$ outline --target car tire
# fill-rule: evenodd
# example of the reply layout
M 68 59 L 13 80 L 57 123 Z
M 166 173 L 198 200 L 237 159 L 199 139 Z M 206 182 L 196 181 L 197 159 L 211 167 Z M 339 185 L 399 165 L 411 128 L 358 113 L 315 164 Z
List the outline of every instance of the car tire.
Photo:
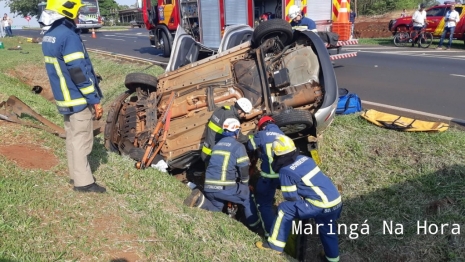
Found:
M 169 57 L 171 52 L 171 47 L 169 39 L 167 34 L 163 31 L 161 31 L 161 38 L 163 45 L 162 49 L 164 58 L 165 57 Z
M 287 109 L 277 114 L 273 115 L 276 124 L 284 133 L 286 135 L 292 138 L 300 136 L 299 134 L 307 134 L 313 127 L 313 114 L 309 111 L 305 110 Z
M 106 119 L 106 123 L 104 131 L 104 145 L 107 150 L 111 152 L 119 153 L 119 147 L 111 141 L 113 135 L 114 127 L 118 119 L 118 115 L 121 108 L 125 99 L 130 96 L 133 92 L 131 91 L 126 91 L 126 92 L 117 97 L 113 103 L 111 105 Z
M 252 47 L 255 48 L 259 47 L 262 43 L 268 39 L 278 36 L 283 45 L 287 45 L 291 43 L 293 39 L 293 33 L 292 26 L 287 21 L 280 19 L 270 19 L 272 20 L 265 21 L 259 24 L 255 29 L 252 36 Z
M 132 91 L 134 92 L 139 87 L 150 92 L 153 92 L 157 90 L 157 78 L 151 75 L 143 73 L 131 73 L 127 75 L 126 76 L 125 81 L 125 85 L 127 89 Z

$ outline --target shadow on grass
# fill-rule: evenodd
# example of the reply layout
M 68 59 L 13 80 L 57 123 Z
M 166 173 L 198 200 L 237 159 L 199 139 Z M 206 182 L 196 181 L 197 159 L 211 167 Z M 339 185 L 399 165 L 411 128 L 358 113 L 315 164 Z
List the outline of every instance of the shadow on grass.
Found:
M 94 173 L 98 169 L 101 164 L 107 164 L 108 162 L 108 152 L 104 146 L 104 139 L 101 137 L 94 137 L 93 149 L 89 157 L 89 162 L 91 169 L 92 173 Z
M 14 260 L 2 258 L 0 256 L 0 262 L 17 262 Z
M 341 261 L 380 261 L 384 262 L 405 261 L 465 261 L 465 238 L 460 235 L 464 233 L 465 219 L 464 215 L 465 209 L 464 189 L 465 185 L 465 165 L 452 165 L 425 176 L 409 179 L 404 182 L 349 199 L 343 199 L 344 205 L 339 225 L 347 225 L 347 231 L 340 227 L 339 241 L 341 254 Z M 318 235 L 307 235 L 308 248 L 305 261 L 315 261 L 316 254 L 322 250 Z M 369 224 L 369 234 L 363 234 L 361 228 L 363 223 Z M 392 221 L 393 228 L 391 234 L 387 226 Z M 449 224 L 444 229 L 441 234 L 441 225 Z M 352 225 L 358 225 L 357 229 L 352 230 Z M 378 181 L 371 181 L 374 187 Z M 428 225 L 424 231 L 425 220 Z M 397 228 L 399 234 L 395 234 Z

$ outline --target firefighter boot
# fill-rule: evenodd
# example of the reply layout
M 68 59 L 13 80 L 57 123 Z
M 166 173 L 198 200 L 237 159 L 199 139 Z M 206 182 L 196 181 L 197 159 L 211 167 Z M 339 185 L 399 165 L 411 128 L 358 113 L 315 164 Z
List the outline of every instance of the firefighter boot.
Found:
M 276 250 L 272 249 L 268 242 L 269 241 L 263 240 L 265 241 L 259 241 L 255 243 L 256 247 L 263 250 L 268 250 L 276 252 L 279 254 L 281 254 L 283 253 Z
M 184 201 L 184 205 L 191 207 L 199 207 L 199 206 L 203 201 L 204 196 L 201 191 L 197 188 L 195 188 L 191 193 Z

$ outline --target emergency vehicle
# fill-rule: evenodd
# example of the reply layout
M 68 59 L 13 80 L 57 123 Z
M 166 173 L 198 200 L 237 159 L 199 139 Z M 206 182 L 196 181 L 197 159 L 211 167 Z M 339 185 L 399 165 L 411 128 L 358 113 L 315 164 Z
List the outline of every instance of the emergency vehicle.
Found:
M 446 14 L 449 9 L 451 4 L 455 4 L 455 10 L 460 14 L 460 20 L 457 24 L 455 29 L 453 38 L 465 40 L 465 12 L 463 12 L 463 4 L 457 4 L 452 1 L 445 1 L 444 4 L 435 5 L 425 10 L 426 11 L 427 21 L 426 31 L 432 33 L 434 37 L 440 37 L 446 24 L 444 19 Z M 389 21 L 389 29 L 394 35 L 400 31 L 407 31 L 413 28 L 412 20 L 412 16 L 397 19 Z
M 244 24 L 254 29 L 265 14 L 268 19 L 285 19 L 290 22 L 287 14 L 290 6 L 295 5 L 300 7 L 304 16 L 308 17 L 316 22 L 317 30 L 321 32 L 331 32 L 332 21 L 336 21 L 342 0 L 158 0 L 157 5 L 152 5 L 150 0 L 142 0 L 142 6 L 144 22 L 149 32 L 150 45 L 162 50 L 164 56 L 170 56 L 174 36 L 178 27 L 182 27 L 186 32 L 193 36 L 195 40 L 202 44 L 204 49 L 215 53 L 219 46 L 226 27 L 231 25 Z M 337 48 L 338 54 L 331 56 L 331 60 L 354 56 L 357 53 L 339 54 L 340 46 L 358 44 L 358 40 L 340 41 L 330 48 Z

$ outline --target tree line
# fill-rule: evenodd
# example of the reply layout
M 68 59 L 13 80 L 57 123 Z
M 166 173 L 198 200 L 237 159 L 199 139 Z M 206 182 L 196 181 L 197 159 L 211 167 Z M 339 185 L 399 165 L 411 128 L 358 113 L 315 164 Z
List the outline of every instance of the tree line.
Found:
M 445 1 L 440 2 L 436 0 L 351 0 L 351 5 L 356 3 L 356 8 L 351 7 L 360 15 L 381 15 L 385 13 L 397 10 L 408 9 L 414 9 L 418 8 L 421 3 L 425 4 L 429 7 L 437 4 L 441 4 Z

